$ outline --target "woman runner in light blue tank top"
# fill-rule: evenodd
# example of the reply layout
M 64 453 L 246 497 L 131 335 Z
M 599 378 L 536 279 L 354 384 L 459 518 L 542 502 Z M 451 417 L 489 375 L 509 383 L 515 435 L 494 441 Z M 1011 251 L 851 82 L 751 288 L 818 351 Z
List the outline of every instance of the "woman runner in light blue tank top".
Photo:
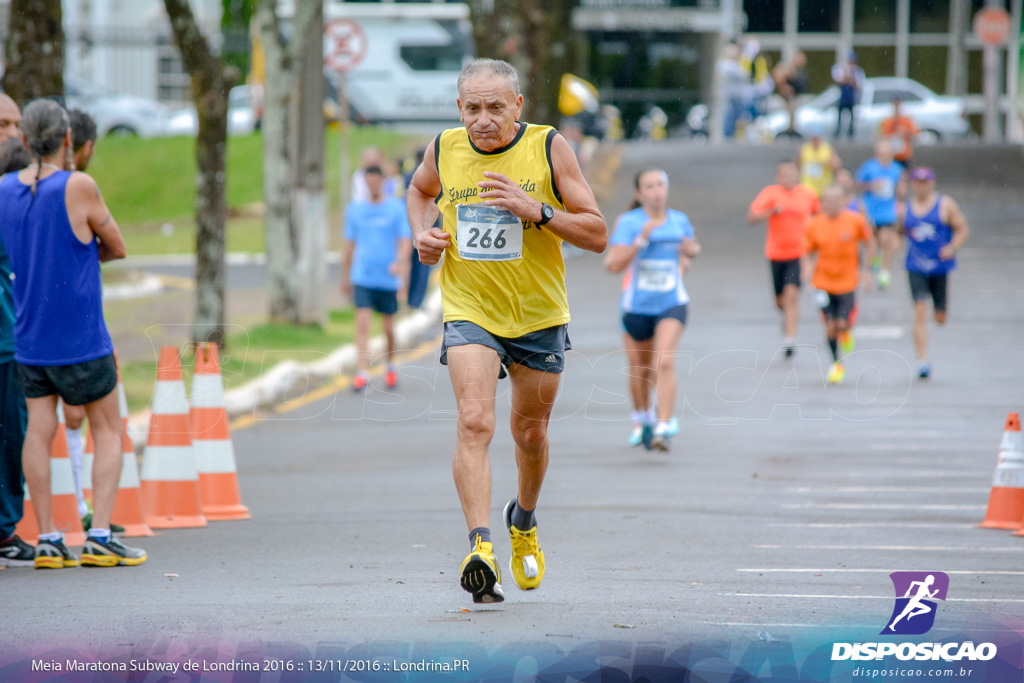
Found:
M 625 344 L 630 366 L 630 388 L 634 406 L 631 445 L 643 443 L 646 448 L 669 451 L 669 438 L 678 430 L 678 422 L 673 426 L 673 413 L 677 387 L 674 363 L 675 350 L 685 329 L 689 297 L 683 282 L 683 276 L 690 262 L 701 250 L 687 215 L 668 208 L 668 176 L 660 168 L 642 171 L 635 177 L 635 207 L 619 217 L 604 264 L 611 273 L 625 272 L 621 305 Z M 651 387 L 655 388 L 656 400 L 651 397 Z

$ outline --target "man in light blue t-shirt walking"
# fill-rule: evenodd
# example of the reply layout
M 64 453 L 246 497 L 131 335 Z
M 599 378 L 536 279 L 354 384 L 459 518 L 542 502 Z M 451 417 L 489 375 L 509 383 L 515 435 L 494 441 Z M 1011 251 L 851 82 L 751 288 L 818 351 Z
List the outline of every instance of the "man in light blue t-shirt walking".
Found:
M 881 268 L 877 276 L 879 289 L 885 290 L 891 282 L 891 270 L 893 258 L 900 247 L 900 240 L 896 230 L 897 212 L 897 196 L 904 173 L 904 167 L 894 160 L 891 144 L 885 139 L 876 142 L 876 156 L 861 165 L 856 174 L 856 181 L 863 194 L 863 199 L 868 215 L 875 227 L 875 232 L 881 251 Z
M 397 312 L 399 295 L 407 290 L 412 243 L 410 227 L 403 202 L 384 193 L 384 176 L 380 166 L 370 166 L 363 171 L 369 195 L 369 200 L 354 200 L 347 206 L 344 229 L 345 245 L 342 266 L 342 292 L 353 298 L 356 309 L 357 374 L 353 381 L 353 390 L 363 391 L 368 383 L 368 372 L 371 361 L 369 354 L 369 331 L 374 311 L 381 314 L 387 342 L 387 369 L 385 380 L 388 389 L 397 387 L 397 373 L 393 364 L 394 346 L 393 316 Z

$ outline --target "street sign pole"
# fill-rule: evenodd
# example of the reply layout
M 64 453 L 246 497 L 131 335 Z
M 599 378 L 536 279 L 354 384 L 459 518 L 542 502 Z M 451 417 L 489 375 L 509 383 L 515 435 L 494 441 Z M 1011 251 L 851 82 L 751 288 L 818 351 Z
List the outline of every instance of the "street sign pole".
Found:
M 340 208 L 343 216 L 351 197 L 349 197 L 351 185 L 350 136 L 350 110 L 348 97 L 346 72 L 340 70 L 338 86 L 340 112 L 339 119 L 339 174 L 340 178 L 339 197 Z
M 1002 6 L 993 0 L 988 0 L 987 5 L 974 16 L 973 27 L 975 35 L 983 45 L 983 90 L 984 104 L 983 127 L 983 140 L 988 143 L 1000 142 L 1001 136 L 1000 132 L 998 103 L 1000 87 L 999 80 L 1000 71 L 999 49 L 1006 44 L 1010 30 L 1010 16 Z
M 325 63 L 336 72 L 338 77 L 339 118 L 338 125 L 339 147 L 339 197 L 340 211 L 343 216 L 350 199 L 351 173 L 350 150 L 350 111 L 347 72 L 356 67 L 365 58 L 368 45 L 366 34 L 358 23 L 350 19 L 337 19 L 328 23 L 324 29 L 325 39 L 331 45 L 325 51 Z

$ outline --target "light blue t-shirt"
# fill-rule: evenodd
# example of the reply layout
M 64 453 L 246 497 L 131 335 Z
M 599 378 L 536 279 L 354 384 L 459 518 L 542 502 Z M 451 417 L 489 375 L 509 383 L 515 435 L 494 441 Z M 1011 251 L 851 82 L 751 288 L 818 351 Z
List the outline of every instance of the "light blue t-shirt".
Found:
M 856 174 L 856 182 L 870 185 L 863 195 L 863 198 L 868 215 L 877 226 L 893 225 L 896 221 L 897 213 L 896 189 L 904 171 L 904 167 L 896 161 L 891 162 L 888 166 L 883 166 L 877 159 L 872 158 L 861 165 Z M 876 191 L 873 184 L 877 181 L 882 181 L 880 191 Z
M 397 260 L 399 240 L 412 238 L 404 203 L 397 198 L 386 198 L 382 202 L 352 201 L 346 211 L 344 238 L 355 244 L 351 274 L 351 284 L 375 289 L 397 291 L 400 286 L 399 277 L 390 273 L 390 266 Z
M 679 246 L 683 239 L 694 239 L 694 230 L 686 214 L 669 209 L 665 223 L 651 231 L 648 245 L 637 254 L 625 279 L 621 307 L 623 313 L 657 316 L 675 307 L 689 302 L 689 297 L 684 285 L 679 262 Z M 642 208 L 637 208 L 621 216 L 610 241 L 612 245 L 631 245 L 641 233 L 649 217 Z

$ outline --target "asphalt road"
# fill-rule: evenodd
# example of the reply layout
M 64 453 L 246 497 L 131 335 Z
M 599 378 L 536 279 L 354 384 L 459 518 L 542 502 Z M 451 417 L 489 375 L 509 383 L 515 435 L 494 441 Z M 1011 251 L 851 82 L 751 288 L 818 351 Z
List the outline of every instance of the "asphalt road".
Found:
M 631 450 L 617 304 L 618 283 L 592 254 L 568 261 L 573 350 L 550 430 L 552 458 L 538 514 L 548 573 L 539 591 L 520 592 L 508 577 L 505 604 L 476 607 L 458 585 L 458 567 L 467 550 L 466 532 L 449 468 L 455 437 L 454 401 L 447 374 L 433 352 L 404 366 L 398 392 L 344 393 L 303 406 L 297 391 L 293 411 L 263 418 L 234 436 L 242 495 L 254 518 L 137 540 L 151 556 L 141 568 L 47 572 L 13 569 L 0 571 L 0 650 L 27 652 L 74 644 L 104 653 L 235 647 L 239 642 L 288 641 L 314 650 L 317 643 L 409 642 L 466 641 L 498 645 L 521 640 L 546 642 L 562 650 L 597 640 L 684 643 L 699 639 L 786 640 L 837 633 L 875 639 L 892 611 L 892 570 L 937 570 L 950 574 L 949 599 L 942 604 L 932 634 L 942 637 L 968 629 L 1024 632 L 1024 538 L 976 527 L 983 518 L 1006 412 L 1024 410 L 1024 230 L 1021 225 L 1024 160 L 1019 149 L 941 148 L 920 151 L 918 161 L 935 165 L 940 187 L 959 199 L 974 231 L 951 283 L 950 323 L 932 334 L 934 377 L 926 383 L 914 378 L 909 290 L 900 269 L 889 292 L 862 295 L 856 353 L 848 359 L 845 384 L 825 386 L 828 350 L 810 291 L 804 292 L 798 354 L 788 363 L 779 355 L 780 319 L 771 302 L 769 272 L 762 255 L 763 229 L 745 225 L 746 206 L 790 149 L 710 149 L 668 144 L 626 147 L 603 208 L 610 223 L 627 206 L 635 170 L 653 165 L 665 168 L 673 181 L 671 205 L 690 214 L 704 248 L 686 281 L 692 297 L 690 323 L 679 349 L 681 432 L 668 455 Z M 494 494 L 492 520 L 500 561 L 508 561 L 509 543 L 501 531 L 500 508 L 515 490 L 516 474 L 508 422 L 507 382 L 499 385 L 498 430 L 491 447 Z M 848 164 L 867 158 L 867 148 L 843 149 Z

